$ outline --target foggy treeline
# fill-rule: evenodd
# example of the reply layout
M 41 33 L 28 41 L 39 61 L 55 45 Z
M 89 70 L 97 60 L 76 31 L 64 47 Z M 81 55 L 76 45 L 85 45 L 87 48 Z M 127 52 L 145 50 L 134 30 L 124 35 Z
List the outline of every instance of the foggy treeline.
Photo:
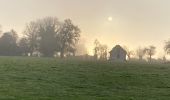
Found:
M 164 46 L 165 47 L 161 49 L 164 49 L 164 55 L 163 55 L 157 59 L 154 59 L 153 57 L 156 53 L 156 49 L 157 49 L 154 45 L 150 45 L 142 48 L 140 47 L 139 47 L 135 50 L 131 50 L 126 46 L 123 47 L 123 48 L 126 52 L 127 60 L 130 61 L 137 61 L 135 60 L 142 61 L 146 61 L 150 62 L 157 61 L 161 61 L 165 62 L 167 59 L 166 60 L 166 55 L 169 55 L 170 53 L 170 40 L 169 40 L 165 42 Z M 109 50 L 108 52 L 108 46 L 105 44 L 101 44 L 101 42 L 100 41 L 96 39 L 94 42 L 94 59 L 101 60 L 108 60 L 110 58 L 108 54 Z
M 94 58 L 97 59 L 103 60 L 107 60 L 108 53 L 106 52 L 108 52 L 108 48 L 106 44 L 102 44 L 96 39 L 94 42 L 95 47 L 94 48 Z
M 72 22 L 72 20 L 68 19 L 64 20 L 63 22 L 58 20 L 56 17 L 45 17 L 47 18 L 40 19 L 33 21 L 32 21 L 26 25 L 25 29 L 24 30 L 23 35 L 20 39 L 16 31 L 12 29 L 11 31 L 3 33 L 0 38 L 0 55 L 3 56 L 28 56 L 29 53 L 29 56 L 42 56 L 46 57 L 59 56 L 62 58 L 66 55 L 73 55 L 74 57 L 76 50 L 78 41 L 80 37 L 80 32 L 81 32 L 78 26 L 74 25 Z
M 166 56 L 170 54 L 170 40 L 169 40 L 165 42 L 164 47 L 165 48 L 161 48 L 164 50 L 164 54 L 159 57 L 156 59 L 152 56 L 156 56 L 155 55 L 157 51 L 156 50 L 157 48 L 153 45 L 148 46 L 144 47 L 143 48 L 139 47 L 135 50 L 129 50 L 129 49 L 128 47 L 124 47 L 125 51 L 126 49 L 127 55 L 128 60 L 135 60 L 136 57 L 139 61 L 143 61 L 147 60 L 148 62 L 152 62 L 152 60 L 154 60 L 166 62 L 167 58 L 166 60 Z
M 67 19 L 63 21 L 58 20 L 58 18 L 54 17 L 45 17 L 47 18 L 39 19 L 27 23 L 21 37 L 16 31 L 12 29 L 11 31 L 7 32 L 1 33 L 0 42 L 0 56 L 38 56 L 51 57 L 55 57 L 53 56 L 64 58 L 62 57 L 69 56 L 75 56 L 76 54 L 80 54 L 85 55 L 83 54 L 88 54 L 85 45 L 85 40 L 83 41 L 79 41 L 80 39 L 80 35 L 81 31 L 78 26 L 74 25 L 71 19 Z M 139 48 L 136 50 L 129 50 L 129 48 L 128 47 L 124 47 L 124 48 L 127 53 L 127 59 L 129 60 L 133 59 L 134 55 L 140 60 L 143 60 L 144 56 L 146 56 L 149 62 L 150 60 L 150 63 L 152 59 L 156 52 L 156 47 L 152 45 L 143 48 Z M 96 39 L 94 42 L 94 50 L 93 48 L 94 53 L 93 57 L 94 59 L 107 60 L 109 56 L 108 53 L 108 46 L 105 44 L 103 44 Z M 162 59 L 166 60 L 165 56 L 166 54 L 170 54 L 170 40 L 166 41 L 164 47 L 165 55 L 163 55 Z

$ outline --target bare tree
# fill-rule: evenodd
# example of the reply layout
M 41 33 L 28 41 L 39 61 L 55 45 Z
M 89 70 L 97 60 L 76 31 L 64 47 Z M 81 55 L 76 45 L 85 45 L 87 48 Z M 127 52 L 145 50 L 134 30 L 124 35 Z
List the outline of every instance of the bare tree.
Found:
M 96 39 L 94 42 L 94 47 L 95 45 L 94 50 L 94 58 L 97 59 L 98 59 L 99 56 L 100 46 L 101 45 L 99 41 Z
M 156 52 L 156 47 L 151 45 L 152 46 L 148 46 L 150 47 L 144 49 L 145 53 L 145 54 L 149 56 L 149 62 L 151 62 L 153 54 L 154 56 Z
M 108 49 L 107 45 L 100 45 L 99 52 L 100 50 L 100 59 L 103 60 L 107 60 L 107 49 Z
M 28 46 L 29 44 L 28 48 L 29 46 L 29 52 L 31 55 L 32 57 L 33 52 L 37 50 L 38 48 L 38 40 L 39 36 L 38 32 L 39 32 L 38 24 L 37 23 L 32 21 L 32 23 L 31 21 L 28 25 L 27 23 L 24 33 L 24 34 L 28 41 Z
M 94 55 L 95 59 L 99 59 L 98 58 L 101 60 L 107 60 L 107 55 L 108 49 L 107 45 L 101 44 L 100 43 L 97 39 L 96 39 L 94 43 L 95 47 L 94 48 Z
M 125 51 L 126 49 L 128 60 L 129 60 L 132 58 L 130 57 L 134 55 L 134 51 L 130 50 L 129 49 L 128 47 L 124 46 Z
M 164 48 L 165 54 L 163 58 L 164 62 L 166 62 L 166 55 L 168 54 L 169 56 L 170 52 L 170 40 L 166 41 L 165 40 L 165 44 Z
M 170 54 L 170 40 L 165 42 L 164 50 L 166 54 Z
M 136 51 L 136 55 L 138 56 L 139 60 L 143 60 L 143 56 L 145 55 L 144 49 L 143 49 L 139 47 Z

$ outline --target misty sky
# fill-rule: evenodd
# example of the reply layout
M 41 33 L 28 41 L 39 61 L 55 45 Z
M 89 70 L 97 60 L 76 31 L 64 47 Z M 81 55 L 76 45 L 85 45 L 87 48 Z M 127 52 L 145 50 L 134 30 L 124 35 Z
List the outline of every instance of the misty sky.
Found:
M 164 41 L 170 39 L 170 0 L 0 0 L 0 22 L 3 31 L 7 31 L 13 28 L 20 34 L 24 30 L 25 24 L 31 21 L 39 18 L 43 18 L 49 16 L 55 16 L 62 20 L 67 18 L 71 18 L 75 24 L 81 28 L 82 32 L 82 37 L 85 41 L 90 53 L 92 52 L 93 44 L 94 40 L 97 38 L 103 43 L 108 45 L 111 49 L 115 44 L 127 45 L 131 49 L 135 49 L 139 46 L 143 47 L 144 46 L 153 45 L 157 46 L 158 51 L 157 55 L 164 54 L 160 52 L 162 52 Z M 108 17 L 112 17 L 113 19 L 112 21 L 108 21 Z

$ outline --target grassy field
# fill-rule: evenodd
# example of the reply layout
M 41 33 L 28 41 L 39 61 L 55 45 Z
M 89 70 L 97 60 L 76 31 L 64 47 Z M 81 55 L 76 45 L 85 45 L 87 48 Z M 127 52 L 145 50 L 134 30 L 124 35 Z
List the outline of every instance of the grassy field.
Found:
M 170 100 L 170 65 L 164 64 L 148 64 L 126 63 L 122 63 L 100 62 L 84 61 L 64 60 L 60 60 L 49 58 L 36 58 L 8 57 L 0 57 L 0 100 Z

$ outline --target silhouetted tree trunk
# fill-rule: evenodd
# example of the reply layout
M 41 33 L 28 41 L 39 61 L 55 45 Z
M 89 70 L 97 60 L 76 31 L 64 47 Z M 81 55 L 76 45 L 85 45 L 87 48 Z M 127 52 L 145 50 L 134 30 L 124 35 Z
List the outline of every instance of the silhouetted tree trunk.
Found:
M 152 59 L 152 55 L 149 55 L 149 61 L 150 63 Z
M 64 58 L 64 50 L 61 50 L 60 55 L 61 58 Z
M 143 60 L 143 56 L 139 56 L 139 60 Z
M 73 56 L 75 56 L 75 50 L 73 53 Z
M 149 57 L 149 62 L 151 62 L 153 54 L 154 55 L 156 51 L 155 49 L 157 48 L 153 46 L 149 46 L 148 48 L 144 48 L 146 49 L 144 50 L 146 55 L 150 56 Z
M 30 52 L 30 56 L 33 56 L 33 52 Z

